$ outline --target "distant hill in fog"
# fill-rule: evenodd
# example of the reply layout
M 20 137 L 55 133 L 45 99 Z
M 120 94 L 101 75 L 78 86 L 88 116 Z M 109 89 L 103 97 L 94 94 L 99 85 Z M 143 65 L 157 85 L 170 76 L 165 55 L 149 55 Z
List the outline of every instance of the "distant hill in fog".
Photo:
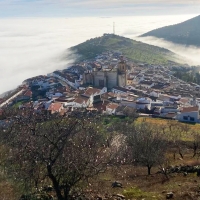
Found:
M 181 23 L 174 25 L 168 26 L 161 28 L 156 29 L 141 35 L 141 37 L 150 36 L 156 37 L 158 38 L 162 38 L 168 41 L 179 44 L 185 45 L 189 45 L 200 46 L 200 16 L 198 16 L 191 19 Z

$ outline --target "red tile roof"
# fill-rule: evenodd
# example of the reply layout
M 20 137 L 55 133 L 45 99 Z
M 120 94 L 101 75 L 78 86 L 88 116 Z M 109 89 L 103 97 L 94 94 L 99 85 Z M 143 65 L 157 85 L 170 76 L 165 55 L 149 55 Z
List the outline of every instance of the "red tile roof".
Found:
M 24 94 L 24 96 L 32 97 L 32 91 L 31 90 L 27 90 Z
M 175 113 L 169 113 L 164 116 L 167 118 L 175 118 L 177 114 Z
M 114 103 L 110 103 L 105 107 L 111 109 L 113 110 L 116 109 L 119 105 Z
M 84 97 L 80 96 L 78 97 L 73 101 L 80 104 L 86 103 L 87 102 L 89 98 Z
M 181 113 L 194 112 L 198 112 L 199 111 L 199 107 L 197 106 L 193 107 L 183 107 L 181 111 Z
M 100 93 L 102 91 L 99 89 L 90 87 L 85 91 L 84 95 L 86 96 L 90 96 L 96 93 Z
M 49 106 L 48 110 L 54 111 L 55 112 L 59 112 L 59 110 L 62 106 L 62 104 L 60 103 L 53 103 Z
M 96 108 L 99 112 L 103 111 L 106 111 L 106 106 L 110 103 L 106 101 L 102 102 L 103 101 L 95 103 L 94 102 L 93 107 Z
M 179 101 L 184 104 L 188 103 L 189 101 L 189 99 L 185 98 L 181 98 Z

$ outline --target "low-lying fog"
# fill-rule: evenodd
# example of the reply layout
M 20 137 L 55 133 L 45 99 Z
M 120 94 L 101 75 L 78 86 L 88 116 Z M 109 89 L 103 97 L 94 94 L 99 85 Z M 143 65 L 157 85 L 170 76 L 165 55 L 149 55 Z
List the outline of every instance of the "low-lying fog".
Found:
M 51 72 L 57 69 L 61 69 L 65 68 L 67 64 L 73 62 L 72 60 L 63 59 L 67 53 L 67 49 L 72 46 L 76 45 L 88 39 L 103 35 L 103 33 L 112 33 L 113 29 L 113 22 L 115 22 L 115 26 L 116 34 L 135 39 L 159 46 L 165 47 L 185 57 L 185 59 L 193 64 L 200 64 L 200 60 L 197 59 L 200 49 L 194 48 L 193 47 L 187 48 L 157 39 L 153 38 L 137 38 L 137 36 L 141 34 L 156 28 L 181 22 L 193 17 L 195 15 L 183 15 L 181 16 L 151 16 L 145 17 L 141 16 L 131 17 L 117 17 L 107 18 L 105 17 L 99 18 L 38 18 L 0 19 L 0 89 L 0 94 L 8 90 L 13 89 L 20 84 L 24 80 L 30 77 Z

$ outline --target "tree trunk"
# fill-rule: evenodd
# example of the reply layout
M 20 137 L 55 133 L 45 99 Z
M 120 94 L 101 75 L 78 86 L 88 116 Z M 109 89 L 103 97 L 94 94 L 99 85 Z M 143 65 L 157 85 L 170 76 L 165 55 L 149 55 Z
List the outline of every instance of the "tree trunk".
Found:
M 68 200 L 69 198 L 70 186 L 66 186 L 64 189 L 64 200 Z
M 193 146 L 193 159 L 196 155 L 197 150 L 198 148 L 198 146 L 194 141 Z
M 173 155 L 174 160 L 176 160 L 176 152 L 174 152 Z
M 152 166 L 147 166 L 148 170 L 148 175 L 151 175 L 151 170 Z
M 55 189 L 56 195 L 58 200 L 65 200 L 62 195 L 61 192 L 58 181 L 57 181 L 55 177 L 52 173 L 52 169 L 50 165 L 47 166 L 48 175 L 53 184 L 53 188 Z
M 181 148 L 179 146 L 179 154 L 183 160 L 183 155 L 181 151 Z

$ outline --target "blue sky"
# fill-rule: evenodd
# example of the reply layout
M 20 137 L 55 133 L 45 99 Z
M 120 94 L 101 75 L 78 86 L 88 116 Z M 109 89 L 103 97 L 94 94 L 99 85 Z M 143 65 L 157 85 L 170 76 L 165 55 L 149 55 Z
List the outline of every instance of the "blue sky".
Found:
M 0 0 L 0 17 L 68 17 L 91 16 L 114 16 L 137 15 L 155 15 L 166 14 L 164 15 L 173 14 L 200 14 L 200 0 L 137 0 Z

